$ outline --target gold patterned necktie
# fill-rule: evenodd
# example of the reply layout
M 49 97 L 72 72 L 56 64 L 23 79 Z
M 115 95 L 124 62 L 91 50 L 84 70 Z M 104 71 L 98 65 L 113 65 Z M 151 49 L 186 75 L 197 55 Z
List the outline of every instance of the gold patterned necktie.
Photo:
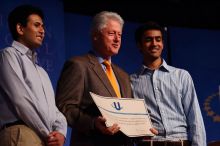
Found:
M 120 90 L 119 88 L 115 77 L 110 63 L 110 62 L 106 60 L 102 63 L 106 66 L 106 74 L 109 80 L 110 81 L 113 88 L 118 98 L 120 98 L 121 97 Z

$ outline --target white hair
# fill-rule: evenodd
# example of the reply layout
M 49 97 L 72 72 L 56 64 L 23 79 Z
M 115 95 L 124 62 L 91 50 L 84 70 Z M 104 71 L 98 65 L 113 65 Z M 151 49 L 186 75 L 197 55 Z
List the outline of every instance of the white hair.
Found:
M 120 15 L 115 12 L 103 11 L 99 13 L 94 16 L 91 29 L 91 33 L 93 34 L 95 32 L 100 31 L 104 28 L 105 28 L 109 20 L 114 20 L 118 22 L 120 22 L 118 23 L 122 26 L 120 27 L 123 28 L 124 22 L 124 21 Z

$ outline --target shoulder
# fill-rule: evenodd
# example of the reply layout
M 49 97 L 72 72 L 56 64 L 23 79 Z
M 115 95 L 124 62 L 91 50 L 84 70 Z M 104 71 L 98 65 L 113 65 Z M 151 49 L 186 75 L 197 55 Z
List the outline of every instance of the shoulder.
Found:
M 170 68 L 170 73 L 169 71 L 170 75 L 170 77 L 171 75 L 173 79 L 174 78 L 178 79 L 183 82 L 190 81 L 192 81 L 192 78 L 190 74 L 187 70 L 184 69 L 171 66 L 169 66 Z
M 171 69 L 171 71 L 169 72 L 177 74 L 179 76 L 190 76 L 190 75 L 188 71 L 184 69 L 171 66 L 169 66 Z
M 87 69 L 89 65 L 90 59 L 89 60 L 89 55 L 87 54 L 85 55 L 79 56 L 75 56 L 69 59 L 64 63 L 63 68 L 62 70 L 68 72 L 73 72 L 75 73 L 83 71 Z
M 133 79 L 137 79 L 138 77 L 138 73 L 134 73 L 130 74 L 130 79 L 132 80 Z
M 88 54 L 81 56 L 76 56 L 72 57 L 65 62 L 65 66 L 74 65 L 79 65 L 79 66 L 83 65 L 88 64 L 89 60 Z
M 113 63 L 112 64 L 114 71 L 116 71 L 121 75 L 127 77 L 129 76 L 127 72 L 125 72 L 122 68 L 117 65 Z
M 134 72 L 130 74 L 130 79 L 133 80 L 138 79 L 141 75 L 143 72 L 143 66 L 141 66 L 138 68 L 139 69 Z
M 8 48 L 5 48 L 1 50 L 0 51 L 0 58 L 1 62 L 9 62 L 15 64 L 13 63 L 20 62 L 22 60 L 21 57 L 21 53 L 20 53 L 15 49 L 11 47 L 6 47 Z
M 88 61 L 88 55 L 84 55 L 82 56 L 77 56 L 71 57 L 71 58 L 67 60 L 67 62 L 78 63 L 83 63 L 87 61 Z
M 15 49 L 11 47 L 7 47 L 1 50 L 0 51 L 1 56 L 15 55 L 17 54 Z

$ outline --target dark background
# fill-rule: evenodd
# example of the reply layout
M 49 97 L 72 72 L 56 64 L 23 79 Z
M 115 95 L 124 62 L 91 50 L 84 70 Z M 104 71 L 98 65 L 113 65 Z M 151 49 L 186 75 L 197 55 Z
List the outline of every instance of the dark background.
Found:
M 64 8 L 65 12 L 69 12 L 81 14 L 86 15 L 93 15 L 102 10 L 106 10 L 118 12 L 125 20 L 133 22 L 138 22 L 142 23 L 148 20 L 154 20 L 166 26 L 173 26 L 197 28 L 220 29 L 220 1 L 216 0 L 90 0 L 86 1 L 82 0 L 83 1 L 77 0 L 64 0 Z

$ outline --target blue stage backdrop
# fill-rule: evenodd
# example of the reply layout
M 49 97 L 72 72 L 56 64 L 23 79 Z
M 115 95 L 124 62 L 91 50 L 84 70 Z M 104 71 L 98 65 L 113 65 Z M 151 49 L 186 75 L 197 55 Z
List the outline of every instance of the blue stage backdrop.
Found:
M 165 44 L 169 39 L 169 44 L 164 46 L 169 46 L 169 48 L 164 50 L 163 56 L 169 64 L 188 70 L 191 74 L 194 80 L 206 128 L 208 141 L 211 141 L 220 139 L 219 131 L 220 127 L 220 105 L 219 84 L 220 78 L 218 75 L 220 68 L 218 57 L 220 45 L 220 31 L 209 30 L 168 27 L 168 35 L 165 33 Z M 1 49 L 11 44 L 12 39 L 9 33 L 7 22 L 7 15 L 13 8 L 21 4 L 33 4 L 42 8 L 45 14 L 46 37 L 43 46 L 38 49 L 40 63 L 47 71 L 52 81 L 54 89 L 56 89 L 56 84 L 60 74 L 64 61 L 70 57 L 86 53 L 91 49 L 90 34 L 91 17 L 68 13 L 64 13 L 62 1 L 60 0 L 47 1 L 43 0 L 34 1 L 28 0 L 22 0 L 18 1 L 14 0 L 1 0 L 0 9 L 0 49 Z M 142 57 L 135 44 L 134 37 L 134 32 L 138 25 L 137 23 L 125 22 L 122 38 L 122 46 L 118 56 L 113 57 L 113 61 L 124 69 L 129 73 L 135 72 L 139 67 L 142 61 Z M 69 146 L 69 144 L 71 129 L 69 128 L 65 146 Z

